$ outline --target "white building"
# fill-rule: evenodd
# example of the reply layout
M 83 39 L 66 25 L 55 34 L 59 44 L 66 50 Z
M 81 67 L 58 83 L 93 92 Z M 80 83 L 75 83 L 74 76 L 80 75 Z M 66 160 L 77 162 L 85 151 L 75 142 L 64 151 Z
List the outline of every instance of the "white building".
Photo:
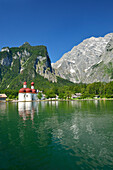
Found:
M 19 101 L 30 101 L 37 100 L 37 92 L 34 88 L 34 82 L 31 83 L 31 89 L 29 88 L 27 88 L 27 84 L 25 81 L 23 84 L 23 89 L 22 87 L 19 91 L 18 98 Z

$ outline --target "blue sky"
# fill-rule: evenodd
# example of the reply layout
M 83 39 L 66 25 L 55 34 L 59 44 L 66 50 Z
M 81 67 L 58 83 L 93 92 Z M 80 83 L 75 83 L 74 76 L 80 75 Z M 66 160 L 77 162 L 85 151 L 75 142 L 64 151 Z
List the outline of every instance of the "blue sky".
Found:
M 62 57 L 62 55 L 72 49 L 72 47 L 78 44 L 83 41 L 83 40 L 92 36 L 98 37 L 99 36 L 103 36 L 108 33 L 113 32 L 113 0 L 0 0 L 0 49 L 5 46 L 13 47 L 22 45 L 26 41 L 33 45 L 46 45 L 48 50 L 51 61 L 55 62 Z

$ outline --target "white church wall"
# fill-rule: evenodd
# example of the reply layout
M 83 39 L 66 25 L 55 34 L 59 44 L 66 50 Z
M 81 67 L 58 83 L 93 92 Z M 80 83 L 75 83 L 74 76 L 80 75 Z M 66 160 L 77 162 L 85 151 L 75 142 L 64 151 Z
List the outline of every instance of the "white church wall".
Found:
M 26 101 L 32 101 L 32 93 L 26 93 Z
M 26 101 L 25 97 L 25 93 L 19 93 L 18 98 L 19 101 Z

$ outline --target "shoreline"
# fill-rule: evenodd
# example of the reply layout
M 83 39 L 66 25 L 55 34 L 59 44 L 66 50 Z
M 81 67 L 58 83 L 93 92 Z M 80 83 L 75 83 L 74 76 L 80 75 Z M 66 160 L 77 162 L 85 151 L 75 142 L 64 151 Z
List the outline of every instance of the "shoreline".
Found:
M 102 101 L 109 100 L 113 100 L 113 98 L 108 99 L 110 98 L 101 98 L 99 99 L 72 99 L 68 100 L 62 99 L 58 99 L 54 100 L 56 99 L 52 100 L 48 99 L 42 100 L 28 101 L 24 101 L 12 100 L 14 99 L 10 100 L 12 99 L 5 101 L 0 101 L 0 103 L 5 103 L 9 102 L 13 103 L 24 102 L 39 102 L 46 101 L 44 102 L 49 101 L 69 101 L 67 102 L 72 101 Z

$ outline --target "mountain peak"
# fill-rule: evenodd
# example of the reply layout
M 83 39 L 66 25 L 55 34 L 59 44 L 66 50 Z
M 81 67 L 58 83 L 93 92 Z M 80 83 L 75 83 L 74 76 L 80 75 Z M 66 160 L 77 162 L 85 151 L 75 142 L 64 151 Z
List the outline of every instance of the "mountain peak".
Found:
M 24 47 L 30 47 L 31 45 L 27 42 L 26 42 L 21 46 Z
M 90 83 L 100 81 L 108 82 L 111 81 L 112 76 L 113 64 L 113 33 L 109 33 L 103 37 L 91 37 L 86 39 L 82 42 L 76 46 L 73 47 L 72 50 L 64 54 L 61 59 L 56 62 L 57 63 L 52 64 L 52 67 L 58 71 L 59 76 L 65 79 L 67 79 L 75 83 L 81 83 L 79 82 L 86 83 Z

